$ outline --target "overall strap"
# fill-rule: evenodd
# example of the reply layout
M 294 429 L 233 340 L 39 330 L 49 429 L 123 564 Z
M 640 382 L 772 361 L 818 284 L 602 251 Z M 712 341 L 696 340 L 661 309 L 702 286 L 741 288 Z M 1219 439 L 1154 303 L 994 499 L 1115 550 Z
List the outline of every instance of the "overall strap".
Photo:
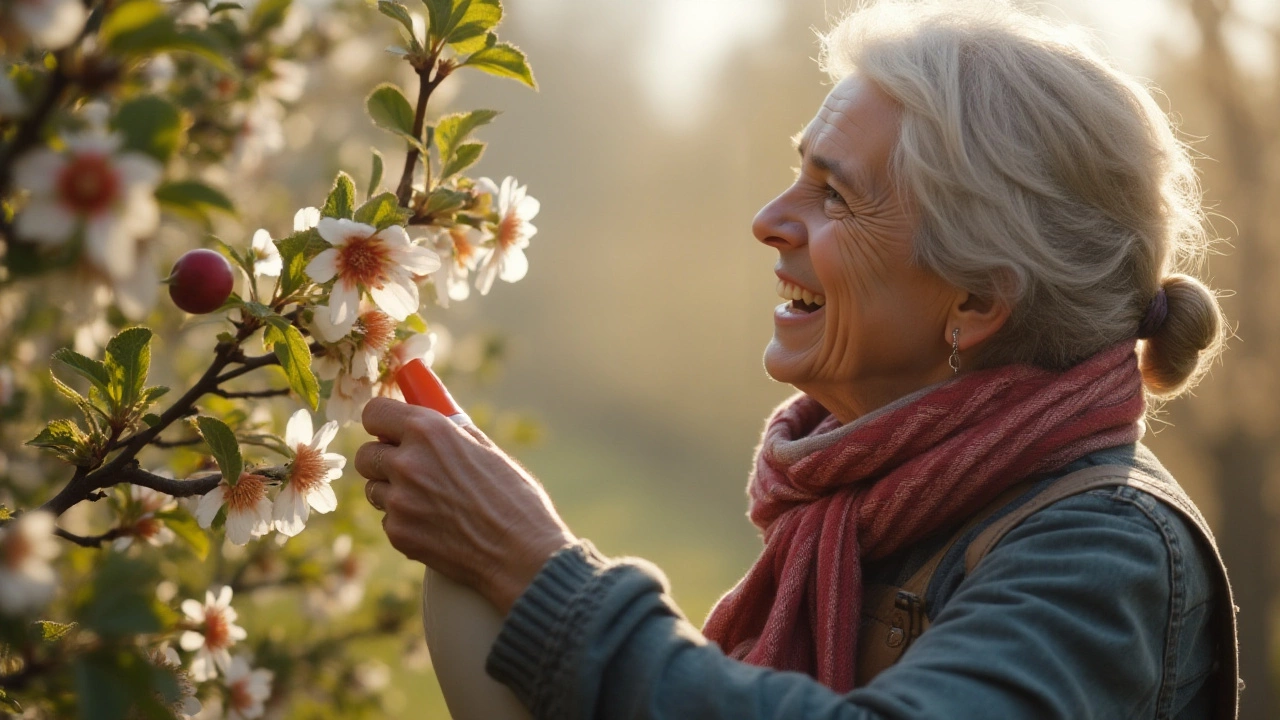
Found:
M 1218 670 L 1218 699 L 1215 720 L 1237 720 L 1239 704 L 1239 659 L 1236 609 L 1226 570 L 1212 532 L 1197 508 L 1177 485 L 1160 481 L 1134 468 L 1124 465 L 1102 465 L 1091 467 L 1063 476 L 1033 498 L 986 528 L 970 543 L 965 554 L 965 573 L 970 575 L 978 564 L 1004 536 L 1032 514 L 1060 500 L 1097 488 L 1129 486 L 1150 494 L 1176 511 L 1197 530 L 1205 547 L 1210 550 L 1215 568 L 1212 572 L 1220 600 L 1216 611 Z

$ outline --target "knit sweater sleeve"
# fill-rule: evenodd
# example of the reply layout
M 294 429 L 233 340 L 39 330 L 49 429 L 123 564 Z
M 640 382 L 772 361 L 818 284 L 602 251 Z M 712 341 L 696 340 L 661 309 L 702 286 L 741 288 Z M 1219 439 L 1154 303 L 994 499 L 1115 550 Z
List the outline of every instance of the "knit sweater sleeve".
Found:
M 668 594 L 666 579 L 656 567 L 639 559 L 605 559 L 586 542 L 556 553 L 513 607 L 488 658 L 488 673 L 511 688 L 536 718 L 560 720 L 624 719 L 777 720 L 917 720 L 925 718 L 1053 718 L 1108 717 L 1121 707 L 1126 717 L 1197 716 L 1187 703 L 1204 684 L 1212 660 L 1206 627 L 1209 587 L 1190 536 L 1150 498 L 1096 492 L 1065 500 L 1037 513 L 998 544 L 902 660 L 865 687 L 841 696 L 803 674 L 754 667 L 728 658 L 685 619 Z
M 802 674 L 766 670 L 729 659 L 685 619 L 668 594 L 667 580 L 658 568 L 640 559 L 608 560 L 585 541 L 555 554 L 514 606 L 488 658 L 487 673 L 510 687 L 537 719 L 586 720 L 591 718 L 716 719 L 812 718 L 856 720 L 874 717 L 849 705 L 844 698 Z

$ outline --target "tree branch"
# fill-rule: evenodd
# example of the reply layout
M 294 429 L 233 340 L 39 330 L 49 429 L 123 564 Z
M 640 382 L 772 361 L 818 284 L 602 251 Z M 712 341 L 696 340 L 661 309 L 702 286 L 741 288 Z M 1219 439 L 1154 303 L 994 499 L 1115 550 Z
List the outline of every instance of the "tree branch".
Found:
M 437 67 L 438 50 L 420 67 L 415 67 L 419 80 L 419 89 L 412 132 L 417 140 L 422 140 L 428 102 L 432 93 L 448 74 L 451 68 L 443 59 Z M 406 153 L 405 165 L 396 192 L 398 204 L 403 207 L 410 207 L 412 200 L 412 185 L 415 169 L 421 154 L 416 146 L 411 145 Z M 435 78 L 431 78 L 431 69 L 436 66 Z M 429 164 L 430 160 L 429 155 L 424 161 Z
M 97 548 L 103 543 L 113 540 L 126 534 L 121 528 L 115 528 L 99 535 L 87 536 L 82 536 L 71 533 L 59 527 L 54 529 L 55 535 L 82 547 Z

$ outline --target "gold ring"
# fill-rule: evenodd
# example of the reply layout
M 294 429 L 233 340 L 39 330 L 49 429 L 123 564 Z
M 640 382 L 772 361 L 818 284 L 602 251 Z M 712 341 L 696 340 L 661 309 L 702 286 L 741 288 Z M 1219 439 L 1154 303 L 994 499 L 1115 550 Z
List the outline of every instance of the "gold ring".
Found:
M 372 491 L 375 481 L 371 480 L 366 483 L 365 492 L 366 499 L 370 505 L 374 507 L 376 510 L 385 512 L 385 507 L 376 502 L 373 496 Z

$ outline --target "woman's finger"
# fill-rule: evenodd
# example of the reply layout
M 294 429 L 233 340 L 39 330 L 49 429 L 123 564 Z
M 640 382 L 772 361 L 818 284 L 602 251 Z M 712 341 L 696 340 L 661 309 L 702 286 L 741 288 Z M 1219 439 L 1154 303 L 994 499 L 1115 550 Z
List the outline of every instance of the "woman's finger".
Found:
M 365 406 L 362 413 L 362 422 L 366 431 L 370 434 L 394 445 L 400 444 L 410 416 L 416 411 L 415 407 L 393 399 L 380 397 L 371 399 Z
M 359 446 L 354 459 L 354 467 L 360 475 L 371 481 L 389 481 L 388 453 L 397 451 L 397 447 L 383 442 L 369 442 Z

